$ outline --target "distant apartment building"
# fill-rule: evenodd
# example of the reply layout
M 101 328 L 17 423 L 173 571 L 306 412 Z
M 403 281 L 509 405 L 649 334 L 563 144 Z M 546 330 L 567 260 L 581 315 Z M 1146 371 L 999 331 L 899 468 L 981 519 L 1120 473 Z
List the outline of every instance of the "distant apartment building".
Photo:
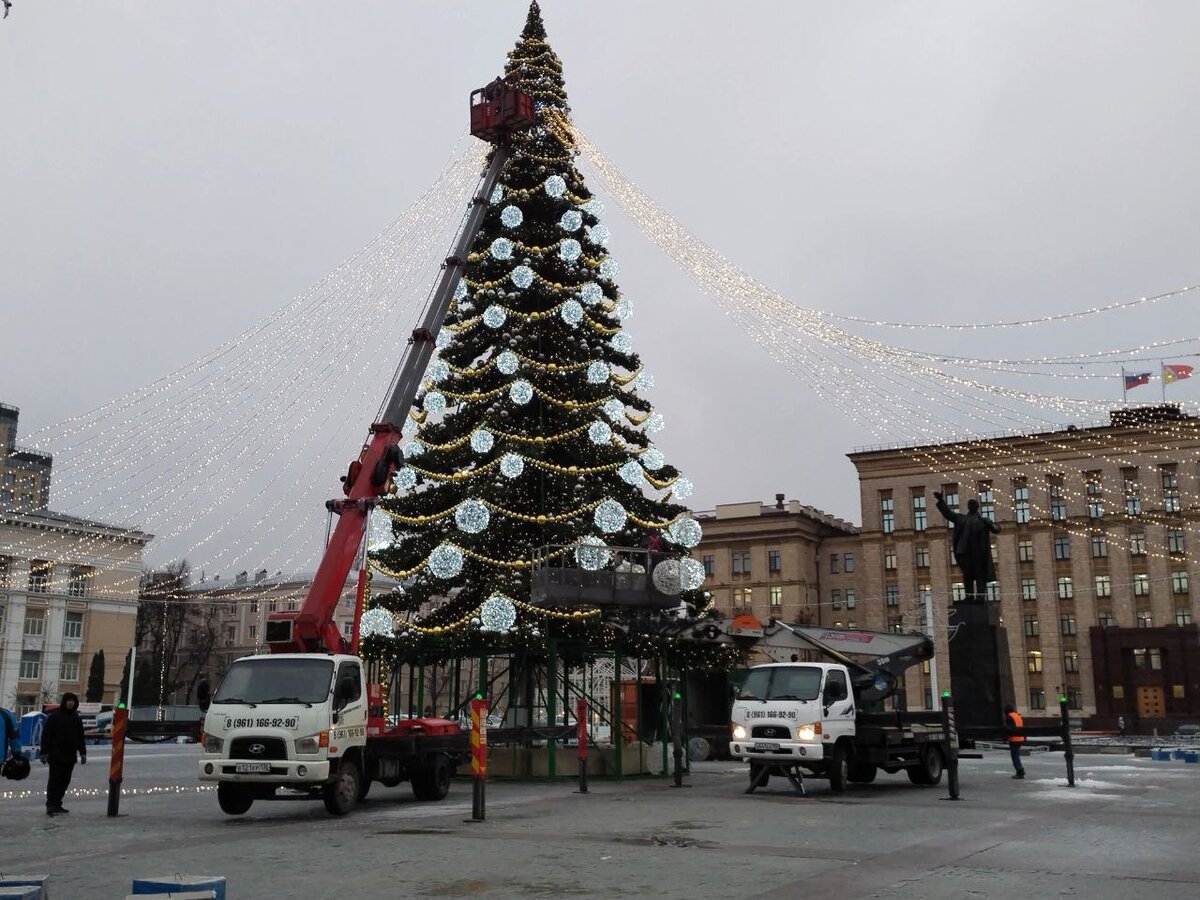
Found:
M 52 457 L 40 451 L 21 447 L 16 443 L 18 427 L 19 408 L 0 402 L 0 511 L 26 511 L 46 508 L 49 504 L 52 462 Z

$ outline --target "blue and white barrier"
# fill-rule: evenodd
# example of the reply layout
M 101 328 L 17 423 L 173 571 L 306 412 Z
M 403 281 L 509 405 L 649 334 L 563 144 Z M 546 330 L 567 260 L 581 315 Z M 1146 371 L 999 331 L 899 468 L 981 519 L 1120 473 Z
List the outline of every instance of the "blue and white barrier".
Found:
M 210 897 L 214 900 L 226 900 L 226 878 L 222 876 L 174 875 L 133 880 L 131 896 L 144 896 L 151 895 L 170 896 L 176 900 L 183 898 L 205 898 Z

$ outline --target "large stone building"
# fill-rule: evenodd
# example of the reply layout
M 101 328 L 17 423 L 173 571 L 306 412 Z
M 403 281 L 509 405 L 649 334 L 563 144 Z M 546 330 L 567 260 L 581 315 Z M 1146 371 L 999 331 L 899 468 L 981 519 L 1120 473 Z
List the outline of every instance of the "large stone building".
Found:
M 21 713 L 36 709 L 46 702 L 56 702 L 62 690 L 85 695 L 93 657 L 100 651 L 104 652 L 102 703 L 114 703 L 121 680 L 125 657 L 133 643 L 143 551 L 151 535 L 38 509 L 28 512 L 0 514 L 0 704 Z
M 49 502 L 52 462 L 52 457 L 40 451 L 20 447 L 16 444 L 19 414 L 18 407 L 0 403 L 0 511 L 26 511 L 47 507 Z
M 1200 420 L 1181 415 L 1175 406 L 1115 411 L 1107 425 L 938 445 L 867 449 L 848 454 L 858 471 L 862 522 L 860 530 L 793 502 L 784 509 L 754 504 L 725 505 L 704 519 L 705 538 L 694 554 L 712 572 L 706 585 L 724 612 L 752 611 L 757 617 L 903 631 L 926 627 L 925 608 L 932 608 L 937 652 L 932 665 L 908 673 L 905 696 L 910 707 L 935 705 L 933 676 L 939 689 L 950 687 L 947 640 L 954 628 L 951 604 L 964 590 L 951 553 L 951 529 L 936 509 L 935 492 L 943 493 L 950 508 L 963 511 L 972 496 L 1002 528 L 992 541 L 998 581 L 988 586 L 1007 632 L 1016 706 L 1034 718 L 1052 713 L 1061 694 L 1078 716 L 1095 716 L 1097 724 L 1114 724 L 1118 715 L 1146 729 L 1200 716 L 1200 642 L 1194 622 L 1197 618 L 1195 545 L 1200 527 Z M 800 562 L 792 574 L 771 571 L 788 535 Z

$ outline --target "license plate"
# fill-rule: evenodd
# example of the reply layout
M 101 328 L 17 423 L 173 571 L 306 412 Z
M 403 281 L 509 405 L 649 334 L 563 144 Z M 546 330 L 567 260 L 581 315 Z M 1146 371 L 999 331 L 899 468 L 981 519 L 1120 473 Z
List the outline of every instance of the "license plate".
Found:
M 753 751 L 775 751 L 779 750 L 780 746 L 778 742 L 758 742 L 753 745 Z
M 235 764 L 235 773 L 242 774 L 269 774 L 271 768 L 270 763 L 264 762 L 249 762 L 247 763 L 239 763 Z

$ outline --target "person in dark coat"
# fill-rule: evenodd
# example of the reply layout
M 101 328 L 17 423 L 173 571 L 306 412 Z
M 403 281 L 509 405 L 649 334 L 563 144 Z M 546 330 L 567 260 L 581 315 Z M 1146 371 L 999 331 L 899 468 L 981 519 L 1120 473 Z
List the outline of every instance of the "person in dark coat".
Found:
M 76 694 L 68 692 L 63 695 L 60 705 L 48 715 L 43 725 L 41 740 L 41 761 L 49 765 L 49 775 L 46 797 L 47 814 L 53 816 L 68 813 L 61 803 L 70 783 L 77 756 L 80 764 L 86 764 L 86 748 L 83 723 L 78 711 L 79 700 Z
M 987 583 L 997 580 L 991 551 L 990 534 L 1000 532 L 999 526 L 991 520 L 979 514 L 979 502 L 974 499 L 968 500 L 968 514 L 955 513 L 946 505 L 942 492 L 934 492 L 938 511 L 954 526 L 953 546 L 956 562 L 962 571 L 967 599 L 982 603 L 986 598 Z

